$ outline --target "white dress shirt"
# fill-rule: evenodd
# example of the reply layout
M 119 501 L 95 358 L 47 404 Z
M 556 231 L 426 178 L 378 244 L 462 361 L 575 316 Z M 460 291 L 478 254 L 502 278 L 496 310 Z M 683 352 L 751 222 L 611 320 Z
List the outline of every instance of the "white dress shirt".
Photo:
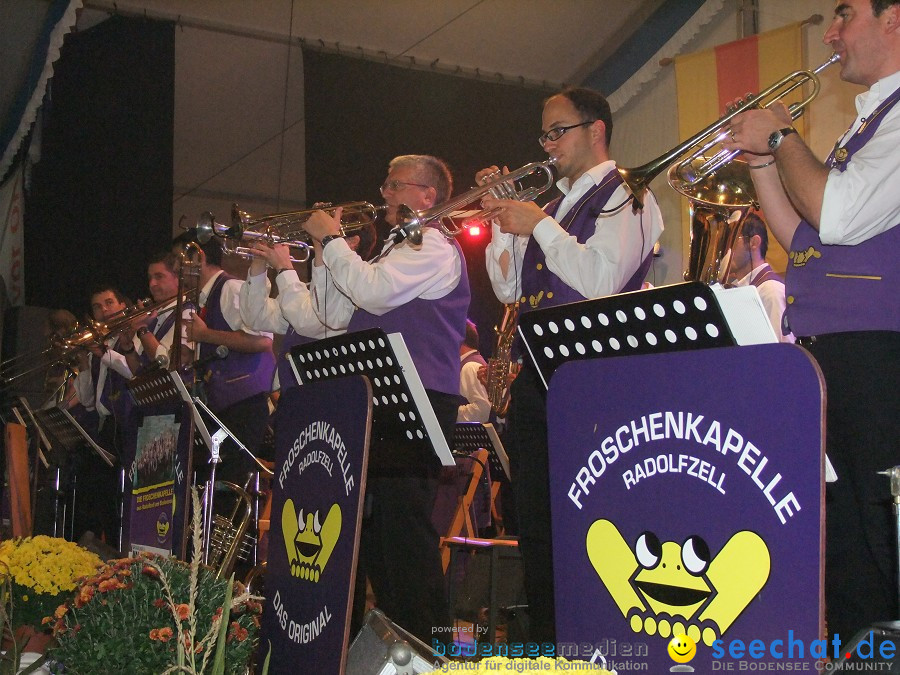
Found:
M 638 215 L 633 212 L 628 190 L 623 185 L 616 189 L 606 207 L 615 211 L 597 216 L 595 232 L 581 245 L 573 235 L 569 235 L 552 216 L 547 216 L 538 223 L 532 235 L 545 254 L 548 269 L 569 286 L 588 299 L 602 297 L 617 293 L 651 252 L 663 229 L 662 216 L 654 196 L 648 191 L 644 197 L 644 208 Z M 495 292 L 500 302 L 509 303 L 520 300 L 522 263 L 529 237 L 500 233 L 499 225 L 495 222 L 492 227 L 492 239 L 486 249 L 486 266 Z M 600 184 L 609 173 L 617 170 L 614 161 L 608 160 L 588 170 L 570 186 L 567 177 L 558 181 L 557 185 L 564 195 L 556 214 L 561 219 L 592 188 Z M 501 254 L 508 250 L 511 254 L 508 277 L 503 276 L 499 262 Z
M 795 339 L 794 334 L 782 335 L 782 318 L 786 308 L 785 285 L 776 279 L 770 279 L 761 283 L 757 288 L 775 334 L 781 342 L 794 343 Z M 734 282 L 734 286 L 748 286 L 758 275 L 763 268 L 767 266 L 767 262 L 755 268 L 741 279 Z
M 861 243 L 891 228 L 900 223 L 900 200 L 898 196 L 900 169 L 900 103 L 885 114 L 875 134 L 851 159 L 843 173 L 833 168 L 827 179 L 820 218 L 819 237 L 824 244 L 852 245 Z M 839 142 L 842 146 L 860 126 L 863 119 L 873 112 L 875 108 L 900 86 L 900 71 L 878 81 L 867 91 L 856 96 L 857 120 Z
M 469 402 L 459 406 L 457 422 L 487 422 L 490 416 L 491 406 L 485 387 L 478 379 L 477 374 L 481 364 L 475 361 L 462 364 L 460 374 L 460 394 Z M 462 361 L 478 350 L 470 349 L 459 356 Z
M 342 239 L 332 240 L 323 250 L 323 266 L 314 266 L 312 275 L 313 301 L 317 315 L 324 318 L 330 329 L 346 328 L 354 311 L 358 307 L 372 314 L 380 316 L 417 298 L 432 300 L 444 297 L 456 287 L 461 277 L 462 264 L 454 244 L 434 228 L 426 227 L 423 231 L 423 242 L 419 247 L 404 241 L 375 263 L 364 262 Z
M 220 307 L 223 315 L 230 328 L 235 331 L 240 330 L 251 335 L 260 335 L 271 338 L 273 333 L 254 329 L 243 322 L 240 307 L 240 295 L 242 283 L 239 279 L 228 279 L 223 285 L 220 297 Z M 200 308 L 205 307 L 210 293 L 214 284 L 223 271 L 220 270 L 207 281 L 199 295 L 198 301 Z

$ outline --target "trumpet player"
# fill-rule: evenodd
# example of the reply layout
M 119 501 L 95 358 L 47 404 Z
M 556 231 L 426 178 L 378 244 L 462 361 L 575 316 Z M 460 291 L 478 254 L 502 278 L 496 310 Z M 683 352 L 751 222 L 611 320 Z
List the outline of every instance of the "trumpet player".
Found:
M 312 303 L 308 285 L 301 281 L 291 259 L 289 247 L 285 244 L 270 245 L 258 240 L 254 245 L 255 253 L 240 292 L 240 311 L 243 322 L 254 329 L 283 335 L 277 359 L 275 388 L 282 392 L 297 384 L 286 357 L 291 347 L 315 339 L 343 333 L 344 329 L 329 329 L 327 319 L 318 315 Z M 375 243 L 374 222 L 361 230 L 359 234 L 344 238 L 349 248 L 366 260 Z M 277 298 L 270 297 L 271 285 L 267 272 L 268 267 L 275 270 L 275 280 L 278 291 Z M 315 256 L 318 261 L 321 257 L 321 244 L 314 242 Z
M 609 151 L 613 125 L 609 104 L 599 92 L 572 87 L 545 100 L 539 144 L 548 155 L 555 157 L 562 197 L 548 204 L 545 211 L 532 202 L 485 198 L 482 206 L 499 212 L 492 227 L 492 239 L 486 250 L 487 271 L 498 299 L 504 303 L 518 302 L 524 311 L 639 289 L 652 260 L 652 249 L 663 229 L 662 218 L 653 194 L 647 194 L 642 208 L 636 211 Z M 552 550 L 548 482 L 547 433 L 545 393 L 531 364 L 526 363 L 511 387 L 510 425 L 513 436 L 509 458 L 520 525 L 520 544 L 530 619 L 530 639 L 534 642 L 555 642 Z M 495 165 L 477 173 L 476 179 L 480 184 L 499 171 Z
M 876 473 L 898 464 L 900 429 L 900 316 L 896 254 L 900 238 L 900 191 L 896 188 L 900 169 L 900 104 L 900 2 L 888 0 L 842 0 L 835 3 L 833 19 L 823 38 L 839 57 L 841 79 L 868 88 L 855 98 L 858 115 L 824 164 L 817 159 L 791 125 L 791 116 L 782 105 L 744 111 L 731 119 L 729 149 L 744 150 L 758 195 L 772 231 L 789 255 L 786 277 L 787 325 L 819 363 L 827 386 L 826 449 L 838 478 L 826 488 L 825 600 L 828 630 L 847 641 L 857 631 L 876 622 L 898 617 L 896 540 L 887 503 L 891 497 L 888 480 Z
M 421 244 L 387 242 L 376 262 L 367 262 L 354 253 L 340 236 L 340 213 L 331 217 L 319 210 L 307 222 L 304 229 L 323 247 L 311 273 L 317 311 L 321 313 L 327 306 L 329 325 L 351 331 L 380 327 L 389 333 L 401 332 L 450 447 L 458 406 L 459 378 L 459 349 L 463 340 L 470 295 L 464 257 L 456 241 L 450 241 L 433 226 L 425 226 Z M 446 603 L 438 535 L 430 519 L 436 495 L 439 466 L 435 456 L 408 445 L 404 439 L 372 437 L 366 493 L 372 509 L 363 523 L 359 575 L 368 575 L 379 604 L 386 614 L 427 643 L 437 635 L 446 641 L 449 628 L 449 611 Z M 452 192 L 452 177 L 444 161 L 425 155 L 406 155 L 392 159 L 381 192 L 388 207 L 386 217 L 389 224 L 398 225 L 398 208 L 404 204 L 416 211 L 426 210 L 446 201 Z M 355 606 L 354 620 L 361 618 L 360 607 Z

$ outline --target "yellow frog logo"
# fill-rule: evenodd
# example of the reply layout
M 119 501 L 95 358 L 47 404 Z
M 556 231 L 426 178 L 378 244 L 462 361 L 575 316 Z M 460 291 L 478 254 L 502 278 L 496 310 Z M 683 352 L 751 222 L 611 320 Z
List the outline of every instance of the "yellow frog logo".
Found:
M 805 266 L 805 264 L 813 258 L 821 258 L 821 253 L 812 246 L 810 246 L 804 251 L 789 251 L 789 257 L 792 261 L 794 267 L 800 267 Z
M 287 499 L 282 512 L 282 533 L 292 576 L 318 583 L 340 536 L 342 521 L 342 516 L 339 504 L 335 503 L 330 507 L 324 521 L 320 520 L 319 510 L 305 514 L 302 508 L 297 515 L 292 499 Z
M 705 540 L 694 534 L 681 544 L 671 541 L 661 542 L 655 534 L 648 531 L 641 534 L 632 549 L 612 522 L 601 518 L 592 524 L 586 538 L 587 553 L 595 571 L 635 633 L 658 634 L 664 638 L 685 633 L 698 643 L 701 639 L 708 646 L 723 635 L 768 581 L 770 570 L 770 556 L 766 543 L 755 533 L 747 530 L 736 532 L 714 558 Z

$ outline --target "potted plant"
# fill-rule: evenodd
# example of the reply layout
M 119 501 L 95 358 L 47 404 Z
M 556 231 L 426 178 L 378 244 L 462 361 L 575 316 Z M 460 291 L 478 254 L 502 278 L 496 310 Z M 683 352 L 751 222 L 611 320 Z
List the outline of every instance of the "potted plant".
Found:
M 214 573 L 195 562 L 190 564 L 149 554 L 113 560 L 83 582 L 70 602 L 60 605 L 45 621 L 52 625 L 57 644 L 49 652 L 51 659 L 60 665 L 50 667 L 64 673 L 149 673 L 241 673 L 245 671 L 255 648 L 262 605 L 259 597 L 251 596 L 239 583 L 215 579 Z M 199 509 L 195 496 L 194 559 L 199 561 L 201 552 Z

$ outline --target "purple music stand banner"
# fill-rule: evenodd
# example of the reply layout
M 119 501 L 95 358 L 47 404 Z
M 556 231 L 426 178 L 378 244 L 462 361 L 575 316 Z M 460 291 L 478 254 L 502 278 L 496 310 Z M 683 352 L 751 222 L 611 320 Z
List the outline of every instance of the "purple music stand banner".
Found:
M 182 545 L 186 519 L 189 512 L 189 487 L 191 438 L 191 425 L 185 422 L 190 414 L 185 403 L 165 403 L 143 407 L 136 407 L 130 417 L 123 457 L 125 469 L 124 489 L 125 501 L 123 524 L 123 540 L 125 549 L 133 552 L 146 551 L 164 555 L 183 556 Z
M 822 563 L 824 471 L 823 454 L 823 386 L 819 369 L 807 352 L 793 345 L 768 344 L 592 360 L 564 364 L 555 373 L 548 392 L 548 408 L 558 649 L 562 656 L 589 658 L 598 650 L 618 672 L 699 672 L 776 669 L 809 670 L 824 659 Z
M 283 393 L 276 412 L 275 431 L 276 450 L 273 483 L 270 538 L 266 577 L 266 603 L 262 621 L 261 654 L 266 654 L 271 643 L 270 673 L 295 673 L 315 665 L 314 672 L 329 675 L 343 673 L 349 640 L 349 620 L 356 569 L 372 406 L 371 386 L 365 377 L 353 376 L 305 384 Z

